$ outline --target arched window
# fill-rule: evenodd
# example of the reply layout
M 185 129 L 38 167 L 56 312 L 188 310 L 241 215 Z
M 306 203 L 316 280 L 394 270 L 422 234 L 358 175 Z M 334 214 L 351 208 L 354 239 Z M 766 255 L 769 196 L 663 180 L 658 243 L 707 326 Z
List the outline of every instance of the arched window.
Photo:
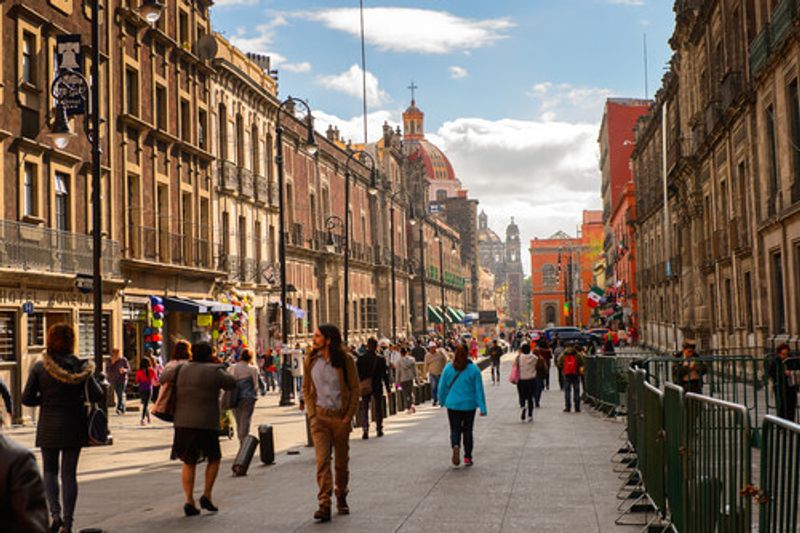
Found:
M 544 264 L 542 270 L 543 286 L 554 286 L 556 283 L 556 270 L 553 264 Z
M 545 320 L 546 324 L 556 324 L 556 310 L 554 305 L 548 304 L 545 308 Z

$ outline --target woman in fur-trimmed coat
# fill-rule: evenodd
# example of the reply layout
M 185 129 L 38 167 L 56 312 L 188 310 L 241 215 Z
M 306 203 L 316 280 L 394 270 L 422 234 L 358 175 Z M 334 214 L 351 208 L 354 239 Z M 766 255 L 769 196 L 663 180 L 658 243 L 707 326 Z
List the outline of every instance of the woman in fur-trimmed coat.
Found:
M 22 403 L 27 406 L 40 406 L 35 445 L 41 448 L 46 493 L 52 520 L 51 531 L 71 533 L 77 494 L 76 471 L 81 448 L 88 445 L 88 421 L 84 397 L 87 391 L 91 401 L 98 402 L 103 398 L 103 390 L 92 376 L 95 367 L 89 362 L 74 356 L 75 331 L 69 324 L 57 324 L 48 329 L 46 354 L 32 366 L 22 397 Z M 59 489 L 59 461 L 61 465 L 61 478 L 63 485 L 63 516 L 61 497 Z

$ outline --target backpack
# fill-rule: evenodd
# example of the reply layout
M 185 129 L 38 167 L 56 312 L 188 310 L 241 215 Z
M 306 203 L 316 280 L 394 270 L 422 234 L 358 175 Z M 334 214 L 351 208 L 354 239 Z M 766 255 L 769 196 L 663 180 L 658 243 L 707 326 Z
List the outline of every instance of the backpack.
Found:
M 563 370 L 563 374 L 569 376 L 578 374 L 578 366 L 577 355 L 564 355 Z

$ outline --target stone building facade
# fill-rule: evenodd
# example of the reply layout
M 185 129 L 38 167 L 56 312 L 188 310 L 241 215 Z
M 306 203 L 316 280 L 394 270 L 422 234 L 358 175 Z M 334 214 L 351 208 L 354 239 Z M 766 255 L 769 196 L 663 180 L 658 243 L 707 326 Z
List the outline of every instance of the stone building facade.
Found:
M 504 287 L 503 293 L 505 297 L 502 313 L 509 321 L 527 323 L 529 318 L 530 309 L 525 308 L 525 299 L 523 293 L 523 283 L 524 275 L 521 259 L 522 251 L 518 227 L 514 222 L 513 216 L 506 230 L 505 240 L 501 239 L 488 225 L 488 216 L 482 211 L 478 218 L 479 264 L 493 272 L 496 288 Z
M 670 42 L 675 53 L 651 111 L 638 125 L 633 160 L 637 191 L 637 245 L 639 249 L 640 309 L 643 342 L 663 348 L 675 348 L 684 337 L 696 338 L 703 348 L 735 350 L 740 347 L 767 346 L 786 340 L 797 346 L 800 330 L 799 295 L 800 250 L 796 241 L 800 232 L 797 149 L 800 144 L 798 85 L 800 55 L 796 4 L 792 2 L 741 1 L 675 2 L 676 25 Z

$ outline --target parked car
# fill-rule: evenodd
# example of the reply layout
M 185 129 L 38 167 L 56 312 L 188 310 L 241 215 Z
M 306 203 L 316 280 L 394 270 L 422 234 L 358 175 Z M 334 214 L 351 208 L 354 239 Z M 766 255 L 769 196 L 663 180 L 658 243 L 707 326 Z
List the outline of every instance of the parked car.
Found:
M 606 338 L 606 335 L 611 331 L 607 328 L 594 328 L 586 331 L 587 334 L 591 335 L 593 337 L 594 341 L 598 346 L 602 346 Z
M 545 330 L 545 334 L 548 340 L 548 342 L 553 343 L 556 337 L 564 343 L 567 344 L 576 344 L 580 346 L 584 346 L 590 349 L 594 347 L 594 339 L 591 335 L 584 333 L 577 327 L 556 327 Z

